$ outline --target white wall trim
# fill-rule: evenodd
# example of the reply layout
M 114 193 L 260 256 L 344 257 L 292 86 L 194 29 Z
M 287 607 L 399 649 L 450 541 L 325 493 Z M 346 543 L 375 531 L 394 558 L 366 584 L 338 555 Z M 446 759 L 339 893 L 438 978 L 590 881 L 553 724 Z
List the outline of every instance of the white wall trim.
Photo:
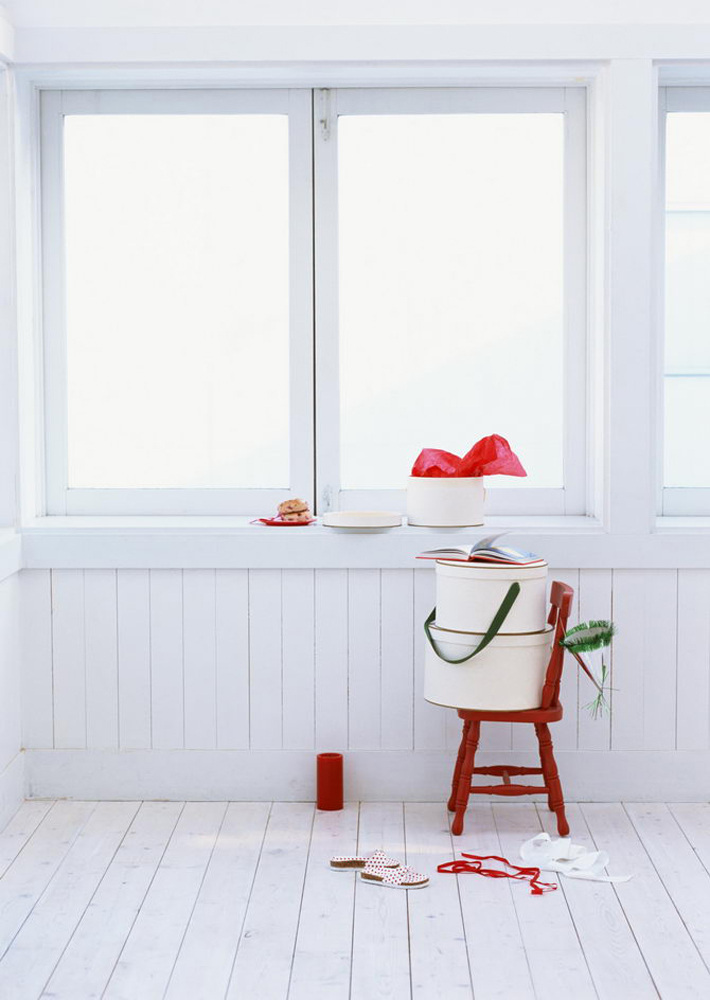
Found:
M 11 63 L 14 57 L 15 51 L 15 30 L 10 20 L 7 12 L 4 6 L 0 5 L 0 62 Z
M 11 530 L 6 531 L 0 531 L 0 581 L 1 581 L 11 576 L 22 568 L 22 558 L 21 535 Z
M 539 0 L 532 6 L 528 0 L 440 0 L 434 5 L 428 0 L 339 0 L 337 4 L 324 4 L 319 0 L 256 0 L 172 0 L 167 6 L 163 0 L 83 0 L 22 0 L 15 4 L 14 22 L 22 28 L 71 26 L 102 27 L 232 26 L 289 24 L 307 25 L 508 24 L 623 24 L 627 25 L 708 23 L 710 13 L 704 0 L 646 0 L 640 5 L 637 0 L 577 0 L 573 5 L 567 0 Z
M 23 751 L 18 751 L 12 759 L 0 773 L 0 830 L 4 827 L 20 806 L 25 796 L 25 756 Z
M 167 751 L 26 750 L 26 795 L 31 798 L 214 800 L 311 800 L 315 798 L 315 752 L 309 751 Z M 556 751 L 556 756 L 567 801 L 706 801 L 710 795 L 710 751 Z M 375 751 L 348 751 L 345 756 L 345 798 L 367 800 L 442 801 L 448 796 L 456 751 Z M 480 753 L 476 763 L 538 764 L 535 753 L 513 751 Z M 475 799 L 470 807 L 475 812 Z
M 371 61 L 432 59 L 500 61 L 511 60 L 568 60 L 609 59 L 704 60 L 710 50 L 710 26 L 702 23 L 674 24 L 584 24 L 545 24 L 509 23 L 503 24 L 332 25 L 105 27 L 20 27 L 16 29 L 14 58 L 18 64 L 115 63 L 191 63 L 278 62 L 286 57 L 291 61 Z

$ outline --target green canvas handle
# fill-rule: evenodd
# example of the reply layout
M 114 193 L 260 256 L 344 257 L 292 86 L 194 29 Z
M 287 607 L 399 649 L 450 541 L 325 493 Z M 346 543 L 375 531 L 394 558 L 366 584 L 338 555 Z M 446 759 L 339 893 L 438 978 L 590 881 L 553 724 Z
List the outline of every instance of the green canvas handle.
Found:
M 430 627 L 435 618 L 436 612 L 436 606 L 432 611 L 424 623 L 424 629 L 428 640 L 432 648 L 438 657 L 449 664 L 461 664 L 471 659 L 484 649 L 498 633 L 514 604 L 520 592 L 520 586 L 519 582 L 513 582 L 508 590 L 480 643 L 472 652 L 460 658 L 449 658 L 441 653 L 437 648 Z

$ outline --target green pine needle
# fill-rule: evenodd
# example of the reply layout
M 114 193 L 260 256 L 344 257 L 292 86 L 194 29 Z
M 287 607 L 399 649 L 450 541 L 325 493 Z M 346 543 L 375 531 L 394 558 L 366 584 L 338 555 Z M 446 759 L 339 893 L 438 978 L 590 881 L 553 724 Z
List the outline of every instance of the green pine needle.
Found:
M 593 620 L 586 623 L 582 623 L 568 630 L 561 641 L 561 645 L 578 653 L 592 651 L 609 646 L 616 631 L 614 623 L 607 620 Z
M 595 720 L 609 712 L 609 703 L 606 695 L 605 684 L 608 673 L 608 668 L 602 658 L 601 681 L 601 689 L 594 699 L 582 707 L 590 712 L 591 717 Z M 607 690 L 611 691 L 613 689 L 609 688 Z

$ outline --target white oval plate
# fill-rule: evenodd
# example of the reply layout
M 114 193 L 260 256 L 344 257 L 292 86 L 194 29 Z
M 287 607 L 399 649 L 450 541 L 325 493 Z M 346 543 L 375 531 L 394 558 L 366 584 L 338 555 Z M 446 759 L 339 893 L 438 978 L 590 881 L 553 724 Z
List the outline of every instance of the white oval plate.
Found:
M 383 531 L 401 525 L 403 518 L 401 514 L 395 512 L 381 511 L 337 511 L 327 513 L 322 516 L 321 523 L 325 526 L 331 527 L 343 531 Z

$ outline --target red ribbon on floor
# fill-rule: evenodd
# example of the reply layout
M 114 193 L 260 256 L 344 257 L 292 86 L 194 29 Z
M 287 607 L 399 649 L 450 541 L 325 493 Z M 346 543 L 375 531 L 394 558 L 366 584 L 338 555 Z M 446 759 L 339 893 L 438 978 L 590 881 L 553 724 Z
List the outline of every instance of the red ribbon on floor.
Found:
M 531 894 L 540 895 L 557 889 L 558 884 L 539 882 L 541 871 L 538 867 L 521 867 L 514 865 L 504 858 L 496 856 L 478 856 L 470 854 L 462 853 L 460 858 L 469 860 L 456 860 L 440 864 L 437 868 L 438 873 L 446 873 L 461 874 L 465 873 L 476 874 L 491 878 L 505 878 L 529 881 Z M 513 871 L 506 871 L 499 869 L 483 868 L 482 862 L 491 860 L 499 862 Z

